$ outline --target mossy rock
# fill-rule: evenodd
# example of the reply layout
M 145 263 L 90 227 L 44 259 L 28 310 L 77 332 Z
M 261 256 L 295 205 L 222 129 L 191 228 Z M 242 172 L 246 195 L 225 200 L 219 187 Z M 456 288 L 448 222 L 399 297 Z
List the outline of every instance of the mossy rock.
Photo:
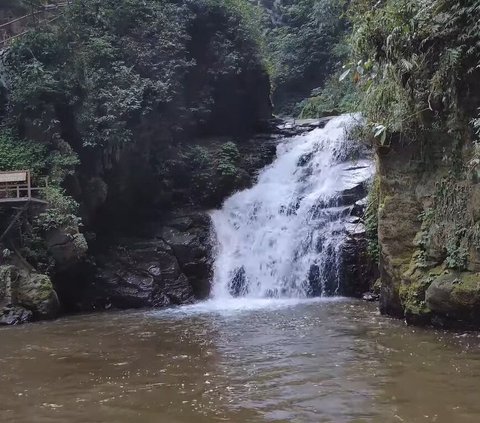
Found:
M 60 304 L 52 283 L 48 276 L 36 273 L 32 273 L 11 265 L 0 266 L 0 305 L 3 305 L 2 309 L 10 307 L 19 307 L 24 309 L 30 311 L 35 319 L 45 319 L 55 317 L 59 309 Z
M 420 277 L 408 283 L 401 283 L 399 290 L 399 294 L 404 310 L 405 316 L 407 323 L 420 324 L 426 323 L 430 320 L 431 314 L 431 310 L 426 303 L 425 298 L 425 293 L 431 282 L 429 278 Z
M 452 273 L 442 275 L 435 279 L 426 291 L 425 300 L 428 307 L 434 312 L 454 319 L 467 320 L 473 322 L 480 322 L 480 274 L 467 272 L 457 273 Z
M 18 282 L 16 289 L 16 300 L 19 305 L 33 312 L 35 318 L 43 319 L 55 317 L 59 308 L 59 301 L 50 278 L 45 275 L 35 273 L 31 274 L 23 271 L 21 271 L 19 275 Z

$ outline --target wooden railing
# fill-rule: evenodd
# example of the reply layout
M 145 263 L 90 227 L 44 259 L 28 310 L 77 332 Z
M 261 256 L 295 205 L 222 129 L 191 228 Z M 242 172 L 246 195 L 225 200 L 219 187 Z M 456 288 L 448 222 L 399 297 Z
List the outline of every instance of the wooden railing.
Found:
M 15 39 L 27 33 L 33 28 L 43 24 L 47 24 L 57 19 L 63 8 L 72 2 L 70 1 L 62 1 L 46 5 L 39 9 L 31 13 L 14 19 L 0 25 L 0 48 L 5 48 Z
M 35 187 L 32 186 L 31 173 L 29 170 L 20 170 L 22 171 L 0 172 L 0 203 L 38 202 L 41 203 L 47 203 L 43 198 L 42 200 L 45 188 Z

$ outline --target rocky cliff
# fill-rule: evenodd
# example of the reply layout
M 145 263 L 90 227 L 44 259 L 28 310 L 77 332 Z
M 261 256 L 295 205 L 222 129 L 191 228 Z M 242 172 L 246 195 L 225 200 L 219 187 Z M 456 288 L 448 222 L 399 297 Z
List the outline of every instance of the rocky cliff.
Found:
M 378 218 L 378 233 L 381 250 L 380 261 L 381 283 L 381 312 L 404 318 L 410 323 L 421 324 L 478 326 L 480 322 L 480 272 L 479 213 L 480 183 L 474 144 L 467 134 L 462 143 L 453 142 L 451 137 L 438 133 L 424 143 L 395 139 L 390 146 L 378 148 L 378 168 L 380 200 Z

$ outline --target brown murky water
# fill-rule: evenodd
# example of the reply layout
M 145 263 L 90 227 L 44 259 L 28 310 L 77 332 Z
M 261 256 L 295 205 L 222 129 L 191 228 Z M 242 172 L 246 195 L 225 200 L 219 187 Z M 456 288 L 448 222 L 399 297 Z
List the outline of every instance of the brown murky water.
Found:
M 311 422 L 357 423 L 364 422 L 386 423 L 395 422 L 480 423 L 480 339 L 477 334 L 445 333 L 406 327 L 400 322 L 379 317 L 372 305 L 344 300 L 301 303 L 272 301 L 244 303 L 204 304 L 160 312 L 133 312 L 71 317 L 54 322 L 0 330 L 0 422 L 71 423 L 99 422 L 112 423 Z

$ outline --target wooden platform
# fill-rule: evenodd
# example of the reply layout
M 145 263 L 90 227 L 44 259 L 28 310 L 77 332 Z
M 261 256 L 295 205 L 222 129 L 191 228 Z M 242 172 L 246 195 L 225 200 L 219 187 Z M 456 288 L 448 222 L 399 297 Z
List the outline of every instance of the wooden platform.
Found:
M 41 198 L 45 188 L 32 187 L 31 174 L 29 170 L 19 170 L 21 171 L 0 172 L 0 204 L 13 204 L 33 202 L 34 203 L 47 204 L 47 201 Z

